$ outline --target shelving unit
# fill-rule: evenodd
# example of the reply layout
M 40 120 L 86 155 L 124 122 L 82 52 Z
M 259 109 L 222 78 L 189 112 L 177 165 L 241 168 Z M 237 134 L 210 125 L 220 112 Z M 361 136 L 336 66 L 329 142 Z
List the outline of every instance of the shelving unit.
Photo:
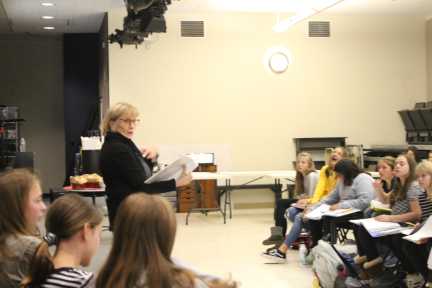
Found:
M 0 171 L 5 169 L 9 167 L 13 167 L 17 153 L 19 152 L 19 147 L 21 135 L 20 130 L 20 125 L 24 120 L 19 117 L 19 108 L 15 106 L 10 106 L 0 105 Z
M 293 138 L 294 144 L 295 142 L 296 155 L 301 152 L 307 152 L 311 154 L 315 164 L 316 169 L 320 169 L 321 167 L 325 165 L 325 153 L 326 149 L 335 147 L 340 146 L 345 147 L 347 137 L 314 137 L 312 138 Z

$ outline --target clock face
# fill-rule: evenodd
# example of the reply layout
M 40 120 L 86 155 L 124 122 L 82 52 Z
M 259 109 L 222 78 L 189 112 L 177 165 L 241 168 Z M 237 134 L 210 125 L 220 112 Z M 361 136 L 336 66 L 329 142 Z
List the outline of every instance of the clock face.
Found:
M 287 55 L 281 52 L 274 52 L 270 57 L 268 63 L 270 69 L 275 73 L 282 73 L 288 68 L 289 60 Z

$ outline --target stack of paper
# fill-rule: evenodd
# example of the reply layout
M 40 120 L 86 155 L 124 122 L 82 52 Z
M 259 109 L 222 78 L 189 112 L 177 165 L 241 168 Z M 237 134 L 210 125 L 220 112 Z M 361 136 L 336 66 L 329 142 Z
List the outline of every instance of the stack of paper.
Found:
M 429 217 L 422 227 L 416 232 L 414 234 L 404 237 L 404 239 L 411 241 L 415 243 L 423 239 L 432 238 L 432 217 Z
M 320 220 L 324 214 L 330 210 L 330 206 L 326 204 L 321 204 L 321 205 L 311 211 L 304 216 L 307 218 L 313 220 Z
M 403 227 L 398 223 L 392 222 L 386 222 L 378 221 L 374 218 L 369 218 L 367 219 L 362 219 L 350 220 L 350 222 L 358 225 L 362 225 L 369 233 L 371 236 L 375 238 L 384 236 L 389 235 L 401 233 L 403 231 L 411 228 Z
M 198 165 L 191 157 L 183 156 L 172 163 L 157 173 L 150 177 L 145 181 L 146 184 L 173 179 L 177 180 L 181 177 L 182 173 L 189 173 L 193 171 Z
M 359 209 L 349 208 L 330 210 L 330 206 L 326 204 L 322 204 L 310 212 L 305 215 L 306 218 L 313 220 L 319 220 L 324 216 L 339 217 L 351 214 L 360 211 Z

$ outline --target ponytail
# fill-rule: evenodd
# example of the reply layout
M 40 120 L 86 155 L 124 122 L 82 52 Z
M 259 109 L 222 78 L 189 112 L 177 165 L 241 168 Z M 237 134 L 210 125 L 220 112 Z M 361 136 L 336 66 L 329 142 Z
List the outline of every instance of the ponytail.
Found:
M 39 287 L 45 280 L 54 270 L 53 258 L 49 251 L 49 245 L 47 241 L 42 241 L 37 248 L 34 254 L 31 262 L 30 271 L 29 275 L 25 278 L 24 278 L 20 287 L 25 288 L 32 286 Z

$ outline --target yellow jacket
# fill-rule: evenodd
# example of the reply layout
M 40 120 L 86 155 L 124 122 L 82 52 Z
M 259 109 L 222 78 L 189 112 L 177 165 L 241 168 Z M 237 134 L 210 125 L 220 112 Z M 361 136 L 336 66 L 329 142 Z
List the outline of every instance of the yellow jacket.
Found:
M 336 177 L 336 173 L 333 171 L 331 171 L 329 176 L 326 176 L 326 172 L 325 172 L 329 165 L 325 165 L 320 169 L 319 178 L 315 191 L 313 195 L 309 200 L 309 204 L 314 204 L 320 201 L 321 200 L 332 191 L 333 191 L 336 185 L 337 180 Z

